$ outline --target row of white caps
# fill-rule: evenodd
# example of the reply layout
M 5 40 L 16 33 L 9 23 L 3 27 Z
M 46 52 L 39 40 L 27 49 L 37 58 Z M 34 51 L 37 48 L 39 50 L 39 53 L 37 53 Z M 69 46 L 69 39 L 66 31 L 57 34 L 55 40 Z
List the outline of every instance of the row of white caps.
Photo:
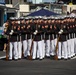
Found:
M 10 17 L 10 20 L 22 20 L 35 19 L 46 19 L 44 20 L 49 19 L 59 19 L 72 18 L 76 18 L 76 16 L 66 15 L 59 15 L 57 16 L 48 16 L 50 17 L 44 16 L 35 16 L 23 17 L 18 17 L 20 18 L 14 17 Z

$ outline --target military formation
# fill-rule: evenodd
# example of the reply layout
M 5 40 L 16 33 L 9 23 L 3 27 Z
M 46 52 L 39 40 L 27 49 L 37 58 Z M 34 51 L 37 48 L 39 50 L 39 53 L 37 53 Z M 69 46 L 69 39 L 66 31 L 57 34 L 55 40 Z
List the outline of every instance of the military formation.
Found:
M 7 21 L 6 24 L 4 31 L 5 35 L 7 35 L 7 36 L 9 47 L 8 52 L 9 50 L 9 60 L 18 60 L 23 58 L 28 59 L 29 56 L 32 55 L 32 60 L 44 60 L 42 59 L 47 58 L 52 59 L 49 57 L 52 57 L 56 55 L 57 53 L 58 60 L 63 59 L 65 60 L 70 59 L 74 57 L 76 53 L 76 18 L 74 17 L 67 16 L 61 17 L 63 16 L 59 17 L 41 17 L 37 16 L 32 18 L 30 17 L 25 17 L 27 18 L 22 17 L 18 18 L 13 18 L 15 17 L 9 18 L 11 19 Z

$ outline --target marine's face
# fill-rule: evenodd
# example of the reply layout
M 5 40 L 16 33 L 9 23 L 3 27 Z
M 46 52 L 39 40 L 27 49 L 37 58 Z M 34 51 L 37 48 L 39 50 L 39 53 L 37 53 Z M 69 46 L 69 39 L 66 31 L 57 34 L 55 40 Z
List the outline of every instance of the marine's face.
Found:
M 45 28 L 48 28 L 48 25 L 45 25 Z

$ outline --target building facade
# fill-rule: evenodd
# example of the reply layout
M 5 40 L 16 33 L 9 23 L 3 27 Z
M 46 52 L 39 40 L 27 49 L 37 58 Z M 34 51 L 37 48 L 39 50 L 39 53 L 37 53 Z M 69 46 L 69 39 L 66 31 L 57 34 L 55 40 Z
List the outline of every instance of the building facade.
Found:
M 18 11 L 17 6 L 16 8 L 13 6 L 17 3 L 14 3 L 18 1 L 19 0 L 14 1 L 16 0 L 0 0 L 0 26 L 1 28 L 3 24 L 8 18 L 8 16 L 17 16 L 18 14 L 17 15 Z M 14 5 L 12 5 L 13 3 Z
M 55 4 L 50 2 L 56 2 L 59 0 L 5 0 L 6 2 L 6 6 L 12 8 L 16 8 L 20 10 L 18 11 L 19 10 L 15 10 L 11 11 L 13 10 L 9 11 L 11 10 L 7 11 L 9 15 L 13 15 L 13 16 L 17 15 L 17 17 L 24 16 L 28 15 L 28 14 L 37 10 L 41 8 L 47 8 L 47 9 L 55 12 L 61 14 L 67 14 L 68 11 L 70 14 L 71 11 L 76 9 L 76 5 L 71 5 L 67 4 L 69 5 L 65 4 Z M 63 0 L 63 1 L 64 1 L 65 0 Z M 47 2 L 49 3 L 46 3 Z M 16 13 L 18 14 L 15 14 Z
M 5 0 L 0 0 L 0 25 L 1 27 L 6 19 L 6 11 Z

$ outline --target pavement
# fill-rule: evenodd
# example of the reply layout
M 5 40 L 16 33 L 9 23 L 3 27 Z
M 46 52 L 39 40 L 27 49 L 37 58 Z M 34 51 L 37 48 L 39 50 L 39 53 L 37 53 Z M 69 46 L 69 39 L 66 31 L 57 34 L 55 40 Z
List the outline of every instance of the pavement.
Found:
M 1 49 L 0 54 L 0 59 L 7 57 L 5 56 L 6 54 L 6 52 L 3 52 Z
M 1 58 L 0 61 L 0 75 L 76 75 L 76 56 L 75 58 L 67 60 L 55 60 L 48 58 L 46 60 L 46 58 L 42 60 L 32 60 L 22 59 L 17 61 L 11 60 L 13 61 L 6 61 L 5 58 Z M 0 51 L 0 57 L 1 57 L 5 56 L 5 52 Z

